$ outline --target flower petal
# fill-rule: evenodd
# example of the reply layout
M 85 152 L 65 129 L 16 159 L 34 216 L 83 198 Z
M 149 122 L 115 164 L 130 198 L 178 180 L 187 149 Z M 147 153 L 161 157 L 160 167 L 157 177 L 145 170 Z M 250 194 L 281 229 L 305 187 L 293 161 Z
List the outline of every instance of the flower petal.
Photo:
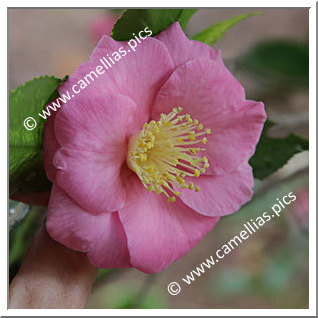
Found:
M 81 208 L 62 190 L 58 186 L 53 185 L 48 211 L 46 226 L 48 232 L 52 238 L 69 248 L 84 252 L 88 252 L 88 256 L 90 261 L 94 266 L 107 268 L 112 267 L 130 267 L 130 262 L 129 253 L 127 248 L 126 237 L 117 213 L 105 213 L 95 216 L 88 213 Z
M 136 127 L 141 127 L 143 123 L 148 121 L 149 117 L 149 110 L 159 89 L 169 76 L 173 70 L 173 63 L 166 47 L 159 41 L 153 38 L 145 38 L 141 43 L 135 42 L 130 42 L 131 46 L 126 42 L 115 41 L 110 36 L 103 36 L 92 54 L 90 62 L 83 63 L 69 78 L 59 89 L 60 95 L 67 91 L 72 92 L 73 85 L 77 85 L 76 90 L 79 90 L 79 82 L 87 77 L 90 84 L 77 95 L 75 95 L 75 99 L 84 94 L 92 95 L 96 92 L 104 94 L 122 94 L 127 96 L 133 100 L 138 107 L 138 115 L 135 120 Z M 105 71 L 100 76 L 95 69 L 100 66 Z M 104 63 L 108 69 L 103 66 Z M 114 58 L 117 57 L 117 62 Z M 136 47 L 133 46 L 137 43 Z
M 123 167 L 123 159 L 121 152 L 107 152 L 103 153 L 97 152 L 88 152 L 75 150 L 62 147 L 57 152 L 53 161 L 54 165 L 58 170 L 55 181 L 74 201 L 87 211 L 93 214 L 116 211 L 120 208 L 124 206 L 126 193 L 124 181 L 127 170 Z
M 126 147 L 126 138 L 129 133 L 130 126 L 136 107 L 135 103 L 127 97 L 122 95 L 109 95 L 96 94 L 89 96 L 83 95 L 75 101 L 71 101 L 60 110 L 56 116 L 54 131 L 57 139 L 61 146 L 84 151 L 91 151 L 103 153 L 117 153 L 120 161 L 124 159 Z
M 245 100 L 245 96 L 244 89 L 222 63 L 218 63 L 205 59 L 197 59 L 186 63 L 179 67 L 175 71 L 161 89 L 156 98 L 152 117 L 156 118 L 161 113 L 169 113 L 173 107 L 179 106 L 183 106 L 183 113 L 189 113 L 193 118 L 197 119 L 203 124 L 205 128 L 210 128 L 212 132 L 208 137 L 208 143 L 204 147 L 208 150 L 203 154 L 209 158 L 210 167 L 207 170 L 207 174 L 223 174 L 237 169 L 242 163 L 247 161 L 253 154 L 261 133 L 266 116 L 263 104 Z
M 139 179 L 135 175 L 129 180 L 130 188 L 125 207 L 119 211 L 119 216 L 125 230 L 127 237 L 128 246 L 130 253 L 132 266 L 137 268 L 147 273 L 155 273 L 164 269 L 171 263 L 182 256 L 198 243 L 206 233 L 212 229 L 219 219 L 202 216 L 186 206 L 179 200 L 170 204 L 165 196 L 147 192 Z
M 177 67 L 190 60 L 199 58 L 205 58 L 213 60 L 217 60 L 221 59 L 221 54 L 220 50 L 215 50 L 210 46 L 198 41 L 190 40 L 185 34 L 180 26 L 179 22 L 175 22 L 165 30 L 160 33 L 156 38 L 162 42 L 167 48 L 173 60 L 175 67 Z
M 251 199 L 253 193 L 252 189 L 254 184 L 252 169 L 246 162 L 237 171 L 222 175 L 208 176 L 201 176 L 193 181 L 195 185 L 200 187 L 200 191 L 198 192 L 186 189 L 181 192 L 181 198 L 184 203 L 199 213 L 203 215 L 214 217 L 231 214 L 237 211 L 240 207 Z
M 130 123 L 136 106 L 128 97 L 121 95 L 106 96 L 96 95 L 89 97 L 83 95 L 76 103 L 72 102 L 57 113 L 55 123 L 55 132 L 61 148 L 55 155 L 53 164 L 58 170 L 56 177 L 57 183 L 83 208 L 92 213 L 112 212 L 123 206 L 125 198 L 125 192 L 121 174 L 122 166 L 126 159 L 127 145 L 127 135 L 130 129 Z

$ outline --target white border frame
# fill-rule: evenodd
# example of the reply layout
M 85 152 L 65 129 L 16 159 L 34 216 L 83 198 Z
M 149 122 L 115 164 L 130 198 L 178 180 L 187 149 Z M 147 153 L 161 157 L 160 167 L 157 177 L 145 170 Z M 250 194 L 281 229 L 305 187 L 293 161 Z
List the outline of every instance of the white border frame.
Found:
M 309 184 L 310 198 L 309 249 L 309 309 L 200 309 L 84 309 L 28 309 L 7 309 L 8 290 L 7 285 L 7 262 L 1 262 L 1 285 L 0 312 L 1 316 L 61 316 L 136 316 L 164 316 L 168 315 L 177 316 L 271 316 L 316 316 L 316 188 L 316 8 L 316 1 L 283 1 L 279 0 L 257 1 L 251 1 L 241 0 L 241 2 L 225 0 L 214 2 L 203 0 L 190 1 L 184 0 L 173 1 L 173 7 L 185 8 L 189 7 L 216 8 L 248 8 L 261 7 L 284 8 L 299 7 L 309 8 L 310 69 L 309 98 L 309 134 L 310 146 L 309 159 L 310 167 Z M 112 3 L 104 0 L 89 0 L 89 7 L 81 3 L 68 0 L 59 0 L 43 2 L 38 0 L 23 1 L 19 0 L 6 1 L 5 6 L 1 6 L 0 22 L 1 26 L 1 43 L 7 43 L 7 8 L 24 7 L 27 3 L 28 7 L 71 7 L 75 5 L 82 8 L 103 7 L 107 4 L 125 8 L 132 7 L 171 7 L 171 0 L 163 0 L 155 4 L 144 1 L 126 1 L 118 0 Z M 8 152 L 7 157 L 1 156 L 2 167 L 7 166 L 1 170 L 1 189 L 0 193 L 1 201 L 8 203 L 8 186 L 7 182 Z M 0 109 L 2 121 L 0 128 L 1 144 L 1 149 L 7 149 L 7 138 L 8 120 L 5 125 L 5 118 L 8 118 L 7 108 L 3 105 Z M 0 238 L 2 255 L 8 255 L 7 218 L 3 210 L 1 217 L 3 220 L 1 224 Z M 6 96 L 8 101 L 8 90 L 6 77 L 2 75 L 0 89 L 2 96 Z M 1 70 L 6 70 L 8 75 L 7 62 L 7 50 L 1 49 Z M 7 211 L 7 205 L 3 209 Z

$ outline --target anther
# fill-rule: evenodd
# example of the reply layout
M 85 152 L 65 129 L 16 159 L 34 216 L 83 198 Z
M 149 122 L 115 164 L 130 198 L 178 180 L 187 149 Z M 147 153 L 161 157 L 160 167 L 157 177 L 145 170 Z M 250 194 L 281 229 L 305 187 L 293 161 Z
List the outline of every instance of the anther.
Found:
M 142 130 L 131 138 L 129 142 L 129 148 L 127 160 L 128 165 L 138 176 L 148 191 L 153 191 L 157 194 L 163 194 L 167 197 L 169 202 L 175 202 L 177 197 L 181 195 L 180 190 L 186 189 L 199 191 L 201 187 L 195 186 L 192 182 L 188 182 L 185 178 L 198 177 L 205 172 L 209 165 L 207 157 L 199 155 L 199 152 L 206 149 L 199 147 L 194 147 L 200 142 L 206 144 L 208 140 L 203 134 L 210 134 L 211 130 L 207 128 L 202 132 L 198 132 L 204 128 L 197 119 L 192 119 L 190 114 L 179 115 L 183 108 L 179 106 L 174 108 L 169 114 L 161 114 L 158 121 L 151 120 L 149 123 L 145 123 Z M 202 136 L 202 139 L 197 137 Z

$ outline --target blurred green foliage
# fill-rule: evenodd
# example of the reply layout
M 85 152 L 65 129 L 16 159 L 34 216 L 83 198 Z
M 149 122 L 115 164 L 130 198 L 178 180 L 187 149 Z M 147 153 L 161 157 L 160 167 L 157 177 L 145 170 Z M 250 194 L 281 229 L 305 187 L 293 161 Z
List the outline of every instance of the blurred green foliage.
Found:
M 307 42 L 306 44 L 288 40 L 274 40 L 259 43 L 249 50 L 235 61 L 235 64 L 238 69 L 245 71 L 258 76 L 260 80 L 271 86 L 284 86 L 288 88 L 293 88 L 301 86 L 308 87 L 309 77 L 309 47 Z
M 112 284 L 108 283 L 107 288 L 103 285 L 96 287 L 94 296 L 88 302 L 86 308 L 101 308 L 124 309 L 143 309 L 162 308 L 166 308 L 165 295 L 162 289 L 154 284 L 154 275 L 149 275 L 142 284 L 141 281 L 136 281 L 127 283 L 127 281 L 116 281 Z
M 229 19 L 224 20 L 209 27 L 192 37 L 193 40 L 200 41 L 209 45 L 213 46 L 216 42 L 220 40 L 227 31 L 233 27 L 238 23 L 250 17 L 262 14 L 259 12 L 253 12 L 251 13 L 250 13 L 239 15 Z
M 261 228 L 250 238 L 240 246 L 236 248 L 234 255 L 230 255 L 231 260 L 219 266 L 210 274 L 209 283 L 210 291 L 217 304 L 222 304 L 226 298 L 228 304 L 226 308 L 236 308 L 237 303 L 243 303 L 244 298 L 259 305 L 255 308 L 306 308 L 308 300 L 308 286 L 309 282 L 308 271 L 308 250 L 309 246 L 308 233 L 292 222 L 293 211 L 292 206 L 286 206 L 279 217 L 271 220 Z M 280 198 L 291 191 L 295 193 L 308 184 L 308 176 L 301 175 L 278 184 L 264 191 L 261 186 L 261 181 L 257 186 L 257 195 L 237 213 L 232 216 L 226 217 L 221 220 L 223 228 L 229 229 L 233 235 L 241 230 L 242 225 L 251 218 L 255 219 L 265 211 L 270 211 L 272 205 L 276 203 L 276 198 Z

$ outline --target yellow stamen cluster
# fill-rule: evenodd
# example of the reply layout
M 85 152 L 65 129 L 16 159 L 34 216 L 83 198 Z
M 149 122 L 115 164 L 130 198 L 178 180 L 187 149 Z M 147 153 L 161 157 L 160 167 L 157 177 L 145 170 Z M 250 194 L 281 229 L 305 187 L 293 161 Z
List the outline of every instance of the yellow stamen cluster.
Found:
M 208 159 L 204 156 L 202 157 L 198 156 L 198 152 L 205 150 L 205 148 L 200 148 L 200 144 L 206 144 L 208 140 L 205 136 L 211 133 L 210 129 L 204 129 L 203 125 L 196 120 L 191 118 L 190 114 L 179 115 L 182 111 L 182 107 L 176 107 L 168 114 L 161 114 L 160 120 L 156 121 L 153 120 L 144 124 L 143 129 L 130 140 L 127 162 L 129 166 L 138 176 L 147 190 L 152 191 L 158 194 L 162 193 L 167 196 L 169 202 L 176 202 L 176 196 L 182 194 L 175 189 L 188 189 L 200 192 L 200 187 L 195 185 L 191 182 L 187 183 L 184 177 L 199 177 L 209 166 Z

